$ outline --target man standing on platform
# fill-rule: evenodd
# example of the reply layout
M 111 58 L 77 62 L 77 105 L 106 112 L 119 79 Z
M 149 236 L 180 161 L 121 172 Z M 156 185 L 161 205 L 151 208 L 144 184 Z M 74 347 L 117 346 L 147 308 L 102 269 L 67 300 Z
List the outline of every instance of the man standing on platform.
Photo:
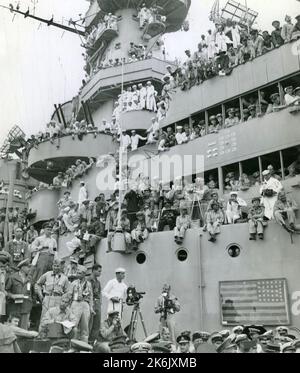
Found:
M 111 311 L 119 311 L 120 320 L 122 318 L 123 304 L 126 297 L 127 285 L 122 281 L 124 280 L 126 271 L 122 268 L 118 268 L 115 272 L 116 274 L 116 278 L 109 281 L 103 289 L 102 293 L 108 300 L 108 304 L 107 315 Z
M 85 267 L 81 267 L 78 271 L 78 278 L 71 283 L 70 288 L 68 293 L 72 299 L 71 311 L 72 311 L 76 318 L 76 326 L 78 330 L 78 335 L 77 339 L 88 343 L 89 337 L 89 323 L 91 314 L 95 314 L 94 310 L 93 299 L 93 292 L 91 283 L 85 277 L 87 271 Z
M 35 239 L 31 246 L 31 251 L 34 258 L 32 263 L 35 267 L 34 269 L 32 281 L 35 283 L 43 274 L 50 270 L 51 270 L 54 258 L 55 251 L 57 250 L 57 243 L 55 239 L 51 237 L 52 229 L 51 225 L 48 223 L 43 224 L 44 234 Z
M 92 273 L 89 279 L 90 282 L 92 286 L 93 291 L 94 311 L 95 313 L 91 315 L 91 317 L 89 327 L 90 334 L 88 339 L 92 342 L 96 340 L 98 336 L 101 325 L 101 305 L 102 301 L 101 288 L 101 284 L 99 280 L 99 278 L 101 275 L 102 270 L 102 266 L 99 264 L 95 264 L 92 269 Z
M 21 228 L 16 228 L 15 231 L 15 238 L 7 243 L 5 250 L 10 254 L 11 258 L 11 264 L 15 266 L 16 266 L 22 261 L 28 258 L 29 258 L 30 254 L 28 248 L 28 244 L 24 241 L 22 240 L 23 234 L 23 232 Z
M 67 276 L 62 273 L 62 269 L 61 262 L 57 259 L 53 261 L 52 271 L 47 272 L 40 277 L 35 285 L 35 290 L 42 304 L 42 309 L 41 320 L 47 311 L 47 310 L 53 307 L 60 306 L 61 298 L 63 294 L 67 293 L 69 286 L 69 282 Z

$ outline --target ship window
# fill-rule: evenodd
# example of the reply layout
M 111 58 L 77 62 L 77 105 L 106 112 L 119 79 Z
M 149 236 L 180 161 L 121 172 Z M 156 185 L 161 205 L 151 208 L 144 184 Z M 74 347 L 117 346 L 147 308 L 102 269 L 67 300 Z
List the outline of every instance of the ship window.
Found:
M 268 105 L 272 103 L 271 96 L 272 94 L 276 93 L 280 93 L 278 83 L 265 87 L 260 90 L 260 94 L 262 102 L 262 108 L 262 112 L 265 113 L 267 109 Z M 265 102 L 267 103 L 263 104 Z
M 265 155 L 261 156 L 263 170 L 266 170 L 269 166 L 273 166 L 273 167 L 275 174 L 281 177 L 282 176 L 280 158 L 280 154 L 279 152 L 275 152 Z
M 286 149 L 282 151 L 283 157 L 284 168 L 285 172 L 285 176 L 294 176 L 300 173 L 299 167 L 294 168 L 290 168 L 290 167 L 300 156 L 300 146 L 296 147 L 294 147 Z
M 216 116 L 215 117 L 219 114 L 221 114 L 223 117 L 222 105 L 219 105 L 212 108 L 207 111 L 208 117 L 208 133 L 214 133 L 211 131 L 213 131 L 212 127 L 212 123 L 210 119 L 212 116 Z M 223 119 L 220 127 L 222 128 L 224 125 L 224 118 L 221 119 Z M 219 122 L 216 122 L 216 125 L 219 125 Z
M 218 169 L 212 169 L 214 170 L 210 170 L 204 173 L 205 183 L 206 185 L 210 187 L 210 184 L 212 189 L 219 188 L 218 175 Z M 213 185 L 212 180 L 214 183 L 214 188 Z
M 223 169 L 224 189 L 226 191 L 234 191 L 238 190 L 239 180 L 240 176 L 239 163 L 234 163 L 236 164 L 228 165 L 222 168 Z
M 239 256 L 241 252 L 241 248 L 240 245 L 236 244 L 232 244 L 228 246 L 226 250 L 227 250 L 229 256 L 233 258 L 235 258 Z
M 192 126 L 200 126 L 206 128 L 205 113 L 205 111 L 198 113 L 192 116 Z
M 295 89 L 295 88 L 300 86 L 300 74 L 298 74 L 296 75 L 291 77 L 280 82 L 283 89 L 283 91 L 286 87 L 291 86 Z
M 136 256 L 136 260 L 138 264 L 142 264 L 145 263 L 146 259 L 146 255 L 142 252 L 138 253 Z
M 180 248 L 177 252 L 177 256 L 178 260 L 182 262 L 187 260 L 188 257 L 188 253 L 186 249 L 182 248 Z
M 228 110 L 233 108 L 234 110 L 235 108 L 235 116 L 238 117 L 239 121 L 241 119 L 240 104 L 240 103 L 239 99 L 236 99 L 229 102 L 228 102 L 224 105 L 225 111 L 225 118 L 228 118 Z
M 241 190 L 248 190 L 249 188 L 257 183 L 260 183 L 259 161 L 259 159 L 258 158 L 254 158 L 252 159 L 246 160 L 242 162 L 242 171 L 241 186 Z

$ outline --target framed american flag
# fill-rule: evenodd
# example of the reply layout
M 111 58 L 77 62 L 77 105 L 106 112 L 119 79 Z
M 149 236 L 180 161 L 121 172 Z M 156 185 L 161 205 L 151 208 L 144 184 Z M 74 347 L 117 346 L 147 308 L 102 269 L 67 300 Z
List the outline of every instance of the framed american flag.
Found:
M 220 307 L 221 313 L 221 325 L 259 324 L 276 326 L 277 325 L 290 325 L 290 320 L 287 285 L 287 280 L 283 278 L 277 279 L 268 279 L 219 282 Z

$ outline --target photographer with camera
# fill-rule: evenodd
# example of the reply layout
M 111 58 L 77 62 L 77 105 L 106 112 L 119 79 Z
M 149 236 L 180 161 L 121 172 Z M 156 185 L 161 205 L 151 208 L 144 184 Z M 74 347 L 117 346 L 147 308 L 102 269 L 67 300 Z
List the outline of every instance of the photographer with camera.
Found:
M 158 297 L 157 302 L 155 308 L 155 313 L 161 313 L 160 321 L 160 325 L 159 329 L 161 333 L 163 327 L 168 327 L 169 331 L 170 331 L 171 339 L 174 344 L 176 343 L 175 330 L 175 313 L 180 311 L 180 305 L 177 298 L 171 293 L 171 285 L 165 284 L 162 290 L 162 294 Z
M 111 310 L 108 313 L 107 319 L 101 325 L 99 342 L 107 345 L 105 346 L 108 346 L 109 342 L 111 342 L 115 340 L 120 337 L 126 337 L 126 335 L 122 328 L 121 323 L 121 322 L 118 311 Z
M 274 177 L 272 175 L 270 171 L 266 170 L 262 173 L 264 180 L 260 189 L 260 193 L 262 196 L 262 203 L 265 208 L 265 217 L 269 219 L 269 220 L 273 219 L 273 212 L 275 204 L 277 200 L 278 193 L 283 190 L 283 187 L 280 181 L 279 181 Z

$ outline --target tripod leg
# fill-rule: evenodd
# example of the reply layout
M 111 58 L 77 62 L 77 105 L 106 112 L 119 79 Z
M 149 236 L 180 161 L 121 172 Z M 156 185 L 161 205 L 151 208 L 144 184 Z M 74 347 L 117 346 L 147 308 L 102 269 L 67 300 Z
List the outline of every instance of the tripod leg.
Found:
M 142 315 L 141 310 L 139 310 L 139 314 L 141 322 L 146 339 L 147 337 L 147 333 L 144 320 Z
M 133 329 L 134 322 L 135 316 L 135 309 L 132 310 L 132 311 L 130 323 L 129 326 L 130 324 L 129 335 L 129 339 L 132 340 L 133 332 L 132 333 Z
M 132 328 L 132 340 L 135 340 L 136 328 L 137 328 L 138 316 L 138 311 L 139 310 L 135 309 L 134 318 Z

